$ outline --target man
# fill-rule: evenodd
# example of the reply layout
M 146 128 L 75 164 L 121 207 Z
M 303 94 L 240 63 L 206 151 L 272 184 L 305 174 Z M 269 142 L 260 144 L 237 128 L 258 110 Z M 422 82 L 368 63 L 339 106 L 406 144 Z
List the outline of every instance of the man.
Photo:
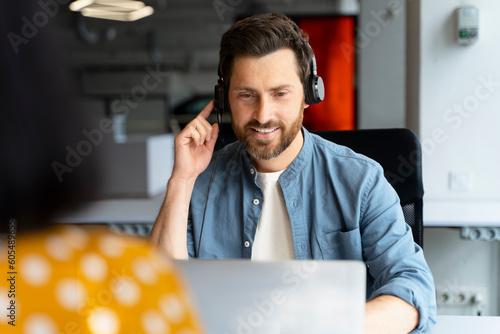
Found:
M 236 23 L 222 36 L 219 69 L 234 130 L 239 141 L 227 146 L 210 162 L 219 130 L 217 124 L 211 125 L 206 121 L 213 107 L 213 101 L 175 138 L 175 164 L 168 186 L 165 201 L 151 234 L 151 240 L 161 245 L 172 257 L 184 259 L 191 257 L 219 258 L 286 259 L 362 259 L 368 267 L 367 297 L 365 327 L 367 333 L 406 333 L 413 330 L 424 331 L 434 324 L 435 304 L 433 279 L 420 247 L 414 244 L 410 229 L 404 221 L 398 196 L 384 178 L 382 169 L 378 164 L 343 147 L 319 138 L 301 127 L 305 104 L 304 85 L 313 54 L 300 29 L 288 18 L 278 13 L 251 17 Z

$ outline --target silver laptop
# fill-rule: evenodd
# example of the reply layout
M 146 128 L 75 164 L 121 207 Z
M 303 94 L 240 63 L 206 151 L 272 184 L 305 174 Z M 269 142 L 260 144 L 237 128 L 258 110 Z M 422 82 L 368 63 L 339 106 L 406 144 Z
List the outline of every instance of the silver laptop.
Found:
M 194 295 L 206 329 L 209 334 L 274 334 L 335 333 L 362 334 L 364 330 L 364 318 L 366 279 L 366 266 L 360 261 L 294 261 L 264 262 L 244 260 L 192 260 L 190 261 L 177 261 L 187 280 Z

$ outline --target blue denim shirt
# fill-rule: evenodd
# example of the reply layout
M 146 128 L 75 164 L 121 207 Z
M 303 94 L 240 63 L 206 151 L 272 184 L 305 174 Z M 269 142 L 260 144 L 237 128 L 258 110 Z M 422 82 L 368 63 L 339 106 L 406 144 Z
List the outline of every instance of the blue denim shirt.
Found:
M 410 227 L 405 222 L 397 194 L 385 178 L 382 169 L 378 163 L 345 147 L 325 140 L 303 128 L 304 144 L 299 154 L 279 178 L 291 224 L 294 251 L 296 259 L 320 259 L 329 260 L 344 259 L 364 261 L 367 267 L 367 299 L 385 294 L 398 296 L 417 308 L 420 313 L 420 324 L 415 332 L 424 331 L 435 323 L 436 304 L 433 278 L 420 247 L 414 243 Z M 190 257 L 211 258 L 250 258 L 258 221 L 262 210 L 263 194 L 256 181 L 257 175 L 242 144 L 236 141 L 222 149 L 216 165 L 214 159 L 206 170 L 197 179 L 191 200 L 188 227 L 188 249 Z M 212 172 L 213 173 L 207 202 L 207 194 Z M 200 234 L 203 229 L 200 245 Z

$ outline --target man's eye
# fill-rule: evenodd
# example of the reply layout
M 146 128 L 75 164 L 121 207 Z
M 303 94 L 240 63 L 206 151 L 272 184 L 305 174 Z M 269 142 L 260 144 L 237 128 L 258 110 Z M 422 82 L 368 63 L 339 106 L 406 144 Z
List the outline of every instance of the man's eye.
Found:
M 245 98 L 250 98 L 251 96 L 251 94 L 247 93 L 244 93 L 240 94 L 240 97 Z
M 278 92 L 276 95 L 276 96 L 281 97 L 285 96 L 286 94 L 286 92 Z

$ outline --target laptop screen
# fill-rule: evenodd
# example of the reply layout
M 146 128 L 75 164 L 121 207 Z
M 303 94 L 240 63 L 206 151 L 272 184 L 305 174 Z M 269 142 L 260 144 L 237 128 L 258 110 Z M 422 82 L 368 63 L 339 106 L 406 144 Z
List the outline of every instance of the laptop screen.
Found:
M 354 261 L 290 261 L 266 262 L 243 260 L 192 260 L 177 262 L 185 276 L 195 299 L 207 332 L 211 334 L 247 334 L 280 333 L 292 334 L 315 333 L 338 333 L 361 334 L 364 330 L 364 318 L 366 279 L 366 267 L 362 262 Z

